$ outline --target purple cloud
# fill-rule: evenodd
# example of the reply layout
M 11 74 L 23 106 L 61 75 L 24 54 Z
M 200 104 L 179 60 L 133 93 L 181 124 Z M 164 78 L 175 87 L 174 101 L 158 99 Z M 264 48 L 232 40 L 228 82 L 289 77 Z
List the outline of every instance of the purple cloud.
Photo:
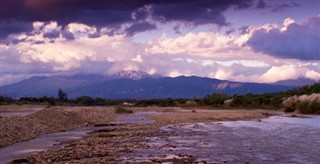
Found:
M 266 2 L 265 4 L 264 0 L 259 0 L 259 1 L 256 6 L 257 9 L 265 9 L 266 7 Z
M 250 32 L 250 30 L 249 26 L 243 26 L 239 28 L 238 29 L 239 33 L 243 35 L 244 34 L 246 34 Z
M 74 40 L 75 38 L 73 34 L 71 32 L 67 31 L 62 31 L 62 36 L 68 40 Z
M 30 24 L 35 21 L 47 22 L 50 21 L 55 21 L 64 28 L 68 23 L 81 23 L 98 28 L 105 27 L 116 30 L 123 24 L 133 24 L 137 22 L 146 22 L 147 18 L 151 18 L 155 21 L 160 21 L 164 22 L 171 21 L 178 21 L 194 25 L 211 24 L 216 24 L 220 26 L 228 25 L 224 13 L 228 8 L 244 9 L 252 6 L 252 0 L 244 0 L 240 1 L 236 0 L 221 1 L 201 0 L 203 1 L 185 0 L 140 0 L 136 1 L 130 0 L 105 1 L 97 0 L 67 0 L 42 1 L 36 0 L 8 0 L 1 2 L 0 12 L 2 29 L 1 38 L 6 38 L 9 34 L 33 30 L 25 28 L 20 29 L 25 26 L 17 26 L 16 23 L 26 22 Z M 155 29 L 153 28 L 146 28 L 146 26 L 141 26 L 141 29 L 134 31 L 141 32 L 145 30 Z M 9 28 L 13 26 L 16 28 Z M 137 25 L 132 26 L 137 27 Z
M 254 51 L 261 52 L 280 58 L 288 58 L 306 60 L 320 60 L 320 17 L 318 16 L 309 18 L 307 22 L 300 24 L 293 23 L 289 25 L 285 31 L 281 31 L 278 29 L 273 29 L 269 31 L 262 29 L 257 31 L 253 33 L 252 37 L 247 41 L 247 44 L 252 47 Z
M 2 39 L 6 37 L 10 34 L 17 33 L 25 32 L 29 32 L 33 30 L 33 27 L 31 22 L 18 21 L 12 20 L 9 20 L 5 21 L 0 21 L 1 28 L 0 33 L 0 39 Z M 2 20 L 2 17 L 1 18 Z
M 227 25 L 226 17 L 223 15 L 224 11 L 225 11 L 231 7 L 234 7 L 240 9 L 247 8 L 252 5 L 252 1 L 249 0 L 241 1 L 232 0 L 228 1 L 196 1 L 192 0 L 186 1 L 182 1 L 176 0 L 178 1 L 165 1 L 170 3 L 160 3 L 152 6 L 152 10 L 154 19 L 164 22 L 169 21 L 179 21 L 187 23 L 194 25 L 211 24 L 217 24 L 222 26 Z
M 48 32 L 43 34 L 43 37 L 47 38 L 52 39 L 58 38 L 60 35 L 60 33 L 59 32 L 54 30 L 55 31 Z
M 298 7 L 300 5 L 294 2 L 291 3 L 285 3 L 273 6 L 272 8 L 271 6 L 271 11 L 274 12 L 282 12 L 287 9 L 290 8 L 294 7 Z
M 156 29 L 156 25 L 152 24 L 148 22 L 138 22 L 140 23 L 135 23 L 130 26 L 126 29 L 126 34 L 130 36 L 132 36 L 137 33 L 145 31 L 153 30 Z

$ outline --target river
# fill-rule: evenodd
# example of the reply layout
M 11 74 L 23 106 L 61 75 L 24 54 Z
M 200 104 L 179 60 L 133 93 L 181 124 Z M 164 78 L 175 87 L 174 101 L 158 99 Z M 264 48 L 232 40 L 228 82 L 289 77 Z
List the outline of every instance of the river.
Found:
M 172 125 L 161 128 L 164 131 L 173 131 L 175 135 L 159 138 L 160 137 L 149 138 L 149 145 L 153 148 L 144 150 L 139 150 L 136 155 L 140 158 L 133 159 L 136 161 L 147 159 L 151 154 L 155 157 L 178 158 L 182 155 L 191 155 L 196 158 L 198 162 L 205 161 L 209 163 L 298 163 L 318 163 L 320 160 L 320 116 L 307 116 L 302 118 L 283 116 L 272 116 L 272 117 L 260 120 L 246 121 L 229 121 L 205 123 L 201 123 L 177 125 Z
M 204 161 L 211 163 L 293 163 L 316 163 L 320 161 L 319 149 L 320 145 L 320 116 L 300 115 L 304 117 L 290 117 L 290 115 L 279 115 L 259 120 L 243 121 L 227 121 L 204 123 L 199 123 L 165 126 L 160 129 L 165 132 L 175 132 L 171 135 L 158 137 L 148 138 L 148 143 L 151 148 L 134 150 L 135 158 L 130 160 L 141 161 L 147 160 L 150 156 L 162 158 L 178 158 L 182 155 L 193 155 L 199 162 Z M 14 159 L 22 158 L 26 156 L 55 146 L 55 145 L 65 141 L 82 138 L 89 132 L 105 127 L 98 127 L 90 126 L 65 132 L 42 135 L 32 140 L 19 143 L 0 149 L 0 164 L 8 162 Z M 119 116 L 118 123 L 134 124 L 139 123 L 151 123 L 154 122 L 145 116 L 152 114 L 158 114 L 158 112 L 136 112 L 133 114 Z

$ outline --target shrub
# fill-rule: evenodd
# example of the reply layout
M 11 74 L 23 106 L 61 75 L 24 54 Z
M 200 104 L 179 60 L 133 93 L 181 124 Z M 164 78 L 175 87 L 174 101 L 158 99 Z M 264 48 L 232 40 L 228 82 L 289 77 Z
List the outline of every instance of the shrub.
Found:
M 295 109 L 291 107 L 285 107 L 284 113 L 285 112 L 294 112 Z
M 129 109 L 127 109 L 123 107 L 118 107 L 115 109 L 115 113 L 121 114 L 122 113 L 133 113 L 133 111 Z
M 296 95 L 285 99 L 283 102 L 283 104 L 285 108 L 285 112 L 297 111 L 304 114 L 319 114 L 320 112 L 320 94 L 313 94 L 309 95 L 305 95 L 297 96 Z
M 320 114 L 320 102 L 314 101 L 312 101 L 309 106 L 310 110 L 311 108 L 312 113 L 319 114 Z

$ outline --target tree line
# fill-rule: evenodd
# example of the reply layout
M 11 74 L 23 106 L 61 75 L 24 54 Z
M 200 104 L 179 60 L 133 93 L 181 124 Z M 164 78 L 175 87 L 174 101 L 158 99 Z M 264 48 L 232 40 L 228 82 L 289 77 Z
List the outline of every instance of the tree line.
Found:
M 44 105 L 53 106 L 58 105 L 87 106 L 114 106 L 118 105 L 133 106 L 145 107 L 146 106 L 164 106 L 162 107 L 171 106 L 176 106 L 185 104 L 188 100 L 189 99 L 173 99 L 169 98 L 165 99 L 107 99 L 98 97 L 82 96 L 78 97 L 74 99 L 69 99 L 67 93 L 61 89 L 59 89 L 58 92 L 57 97 L 52 96 L 32 97 L 22 97 L 18 99 L 14 99 L 10 97 L 2 96 L 0 96 L 0 105 L 5 105 L 14 104 L 21 105 L 25 104 L 36 105 Z
M 297 88 L 292 89 L 287 91 L 274 93 L 256 94 L 249 93 L 242 95 L 229 95 L 222 93 L 213 93 L 206 96 L 202 98 L 184 99 L 174 99 L 170 98 L 164 99 L 108 99 L 96 97 L 82 96 L 78 97 L 74 99 L 68 99 L 68 94 L 61 89 L 58 90 L 57 97 L 50 97 L 46 96 L 40 97 L 22 97 L 19 99 L 15 99 L 8 97 L 0 96 L 0 105 L 11 104 L 37 104 L 60 105 L 68 105 L 91 106 L 113 106 L 117 105 L 136 106 L 142 107 L 147 106 L 177 106 L 181 107 L 186 106 L 210 106 L 216 108 L 253 108 L 276 109 L 283 108 L 283 101 L 287 98 L 291 96 L 308 95 L 316 93 L 320 93 L 320 82 L 312 85 L 307 85 Z

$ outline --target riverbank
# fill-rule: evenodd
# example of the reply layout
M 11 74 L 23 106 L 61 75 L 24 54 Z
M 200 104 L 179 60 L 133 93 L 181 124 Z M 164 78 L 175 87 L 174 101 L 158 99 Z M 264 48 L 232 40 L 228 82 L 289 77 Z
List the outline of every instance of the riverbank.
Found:
M 115 114 L 113 108 L 91 107 L 87 108 L 83 107 L 75 110 L 67 111 L 59 107 L 49 108 L 37 109 L 37 112 L 24 116 L 20 115 L 4 117 L 0 118 L 0 148 L 5 146 L 24 141 L 32 139 L 40 135 L 50 133 L 65 131 L 89 125 L 110 122 L 115 120 Z M 23 111 L 21 106 L 17 111 Z M 14 109 L 9 111 L 14 112 Z
M 125 114 L 125 117 L 131 117 L 139 116 L 139 112 L 144 113 L 145 116 L 150 118 L 141 118 L 142 121 L 137 120 L 135 123 L 123 124 L 118 120 L 118 125 L 110 127 L 109 126 L 102 130 L 97 131 L 82 139 L 65 143 L 59 147 L 41 152 L 40 153 L 21 160 L 27 163 L 80 163 L 110 163 L 139 162 L 143 161 L 149 163 L 159 162 L 160 158 L 153 158 L 151 153 L 143 153 L 148 157 L 141 157 L 141 160 L 137 159 L 135 152 L 149 149 L 154 147 L 147 142 L 152 138 L 162 138 L 175 135 L 174 132 L 169 132 L 161 130 L 161 127 L 168 125 L 197 122 L 210 122 L 228 120 L 245 120 L 252 119 L 259 120 L 267 117 L 273 114 L 272 111 L 259 111 L 252 110 L 248 111 L 240 110 L 221 111 L 207 110 L 184 110 L 173 108 L 148 107 L 146 108 L 129 108 L 134 111 L 134 114 Z M 79 110 L 72 110 L 73 119 L 81 120 L 68 123 L 65 125 L 82 126 L 89 123 L 96 123 L 98 122 L 103 123 L 112 121 L 113 123 L 118 115 L 114 114 L 112 109 L 93 109 L 91 108 Z M 186 161 L 191 162 L 197 160 L 190 154 L 180 154 L 180 158 L 161 158 L 161 162 L 182 162 Z M 110 116 L 99 121 L 92 121 L 97 115 Z M 69 112 L 59 109 L 54 112 L 63 113 L 68 116 Z M 150 119 L 154 121 L 152 122 L 145 123 L 145 119 Z M 174 145 L 163 145 L 167 148 L 174 147 Z M 88 114 L 94 111 L 98 112 L 96 114 Z M 78 115 L 74 113 L 82 113 L 82 117 Z M 49 120 L 54 120 L 51 117 L 45 118 Z M 145 112 L 150 112 L 150 115 L 145 115 Z M 29 116 L 30 117 L 37 114 L 40 112 L 38 112 Z M 65 124 L 62 122 L 57 122 L 57 124 Z M 90 118 L 82 119 L 85 117 L 90 117 Z M 107 112 L 104 114 L 101 112 Z

